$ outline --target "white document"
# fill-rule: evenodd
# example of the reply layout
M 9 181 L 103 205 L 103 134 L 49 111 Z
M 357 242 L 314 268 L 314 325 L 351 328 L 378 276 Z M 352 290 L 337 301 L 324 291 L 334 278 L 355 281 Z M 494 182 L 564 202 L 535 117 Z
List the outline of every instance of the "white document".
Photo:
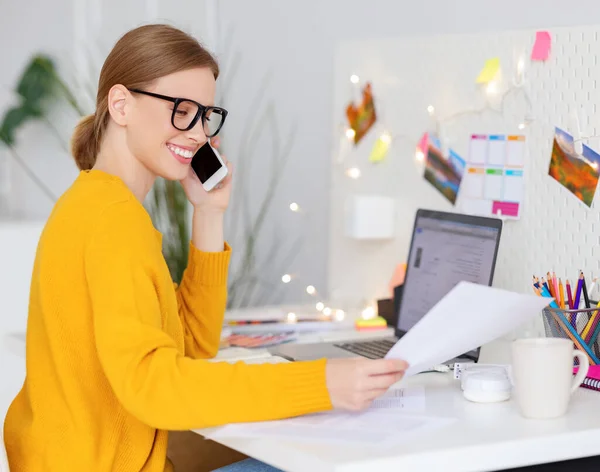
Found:
M 207 433 L 203 432 L 204 436 L 210 439 L 229 437 L 256 438 L 272 437 L 277 438 L 293 438 L 300 441 L 324 443 L 353 443 L 378 447 L 385 447 L 401 443 L 416 436 L 448 425 L 456 420 L 452 418 L 444 418 L 406 415 L 395 410 L 369 410 L 362 413 L 322 413 L 283 420 L 240 424 L 231 424 Z
M 443 298 L 415 325 L 400 339 L 388 353 L 386 357 L 406 360 L 410 365 L 405 375 L 410 376 L 429 369 L 433 365 L 440 364 L 503 336 L 539 314 L 553 299 L 532 295 L 526 295 L 466 282 L 460 282 Z
M 417 412 L 425 411 L 426 405 L 424 387 L 409 387 L 405 388 L 399 388 L 391 389 L 380 397 L 374 400 L 370 407 L 371 410 L 380 409 L 401 409 L 406 411 Z

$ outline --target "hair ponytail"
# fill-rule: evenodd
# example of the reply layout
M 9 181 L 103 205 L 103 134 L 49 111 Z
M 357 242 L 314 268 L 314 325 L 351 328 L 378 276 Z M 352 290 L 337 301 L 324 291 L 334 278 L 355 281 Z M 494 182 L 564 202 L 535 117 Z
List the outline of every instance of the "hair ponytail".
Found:
M 71 152 L 77 166 L 80 170 L 89 170 L 94 166 L 99 149 L 99 144 L 95 130 L 95 114 L 87 116 L 80 120 L 75 129 L 71 141 Z
M 180 71 L 195 68 L 210 68 L 216 80 L 219 74 L 219 67 L 213 56 L 192 36 L 170 25 L 154 24 L 138 27 L 128 32 L 119 39 L 104 62 L 99 79 L 96 101 L 96 113 L 83 118 L 75 128 L 71 141 L 71 152 L 79 170 L 90 170 L 94 165 L 110 120 L 108 108 L 108 93 L 115 84 L 121 84 L 128 88 L 142 88 L 159 78 Z

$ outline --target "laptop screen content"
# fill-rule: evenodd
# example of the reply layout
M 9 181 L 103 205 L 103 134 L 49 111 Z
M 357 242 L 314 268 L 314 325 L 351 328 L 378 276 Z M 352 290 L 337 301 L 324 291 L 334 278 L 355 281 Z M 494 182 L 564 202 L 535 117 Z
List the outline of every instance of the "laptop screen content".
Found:
M 444 296 L 461 281 L 467 281 L 484 285 L 491 285 L 495 261 L 495 255 L 500 231 L 495 228 L 419 216 L 416 222 L 410 254 L 398 320 L 398 329 L 405 332 L 411 328 Z

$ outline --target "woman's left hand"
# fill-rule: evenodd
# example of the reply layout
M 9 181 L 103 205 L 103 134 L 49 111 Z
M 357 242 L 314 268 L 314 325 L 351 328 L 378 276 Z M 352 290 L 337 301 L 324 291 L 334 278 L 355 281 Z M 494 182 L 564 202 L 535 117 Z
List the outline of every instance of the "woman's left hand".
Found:
M 231 185 L 233 169 L 233 165 L 227 161 L 225 157 L 221 156 L 228 168 L 228 175 L 218 184 L 212 190 L 208 192 L 203 188 L 202 184 L 190 165 L 188 175 L 181 182 L 187 197 L 194 207 L 195 210 L 219 211 L 224 212 L 228 206 L 231 192 Z M 211 145 L 216 149 L 218 149 L 220 142 L 219 136 L 211 139 Z

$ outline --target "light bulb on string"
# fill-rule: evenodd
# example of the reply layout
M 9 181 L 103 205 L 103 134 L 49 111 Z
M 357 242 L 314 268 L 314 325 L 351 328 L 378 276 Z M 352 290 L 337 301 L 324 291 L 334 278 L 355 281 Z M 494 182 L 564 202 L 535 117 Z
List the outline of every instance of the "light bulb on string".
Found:
M 325 316 L 330 316 L 332 313 L 332 309 L 329 307 L 324 307 L 322 311 Z
M 359 168 L 355 167 L 352 167 L 346 170 L 346 174 L 349 178 L 357 180 L 361 175 L 361 172 Z
M 519 124 L 518 127 L 519 130 L 524 130 L 526 126 L 526 124 L 522 122 L 522 123 Z
M 298 212 L 300 209 L 299 205 L 295 202 L 292 202 L 289 206 L 290 210 L 293 212 Z
M 290 282 L 292 278 L 290 274 L 284 274 L 281 278 L 282 282 L 285 284 L 289 283 Z
M 314 286 L 310 285 L 306 287 L 306 292 L 310 295 L 314 295 L 316 292 L 316 290 Z
M 287 320 L 289 323 L 293 323 L 297 322 L 297 316 L 295 313 L 291 312 L 290 311 L 287 315 Z
M 343 310 L 339 309 L 338 308 L 335 312 L 335 313 L 334 317 L 336 321 L 343 321 L 345 317 L 345 313 Z
M 371 319 L 375 317 L 375 309 L 371 306 L 367 306 L 362 312 L 362 318 L 366 320 L 369 319 Z
M 379 139 L 385 144 L 389 144 L 388 145 L 391 143 L 392 139 L 391 135 L 390 135 L 387 131 L 382 133 Z
M 415 154 L 415 159 L 419 162 L 423 162 L 425 158 L 424 152 L 419 149 L 418 149 Z
M 427 108 L 428 113 L 431 117 L 432 116 L 435 114 L 435 109 L 433 105 L 429 105 Z
M 345 134 L 348 140 L 352 140 L 355 138 L 356 132 L 355 130 L 351 128 L 347 128 L 345 132 Z
M 358 84 L 360 80 L 359 76 L 355 74 L 352 74 L 350 78 L 351 83 L 356 84 Z
M 497 90 L 497 84 L 495 80 L 489 82 L 486 88 L 486 92 L 488 95 L 492 95 L 496 94 Z
M 324 303 L 320 302 L 317 302 L 315 308 L 316 306 L 316 310 L 321 312 L 323 311 L 325 307 Z

